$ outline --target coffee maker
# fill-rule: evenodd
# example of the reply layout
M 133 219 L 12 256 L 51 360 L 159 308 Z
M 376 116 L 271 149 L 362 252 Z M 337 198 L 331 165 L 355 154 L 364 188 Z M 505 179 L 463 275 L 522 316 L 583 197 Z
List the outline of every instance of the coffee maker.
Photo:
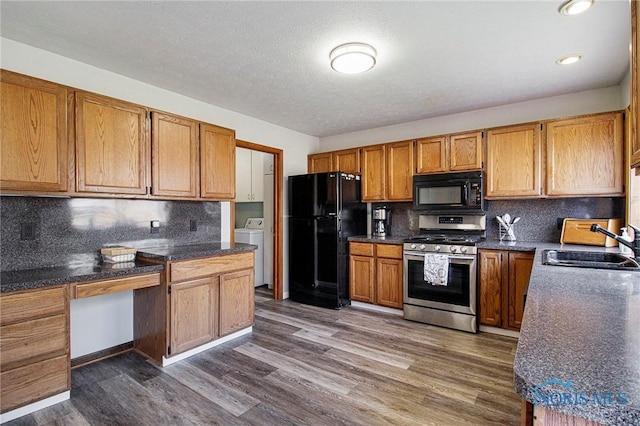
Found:
M 391 210 L 385 206 L 378 208 L 374 209 L 372 213 L 373 219 L 373 235 L 379 237 L 384 237 L 390 233 L 391 219 Z

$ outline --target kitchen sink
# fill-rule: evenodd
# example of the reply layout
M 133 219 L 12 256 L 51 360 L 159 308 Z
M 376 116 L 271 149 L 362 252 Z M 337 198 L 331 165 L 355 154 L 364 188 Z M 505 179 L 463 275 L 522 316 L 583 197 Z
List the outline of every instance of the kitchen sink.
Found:
M 577 251 L 555 250 L 543 250 L 543 264 L 555 266 L 566 266 L 587 268 L 640 271 L 640 266 L 636 261 L 618 253 Z

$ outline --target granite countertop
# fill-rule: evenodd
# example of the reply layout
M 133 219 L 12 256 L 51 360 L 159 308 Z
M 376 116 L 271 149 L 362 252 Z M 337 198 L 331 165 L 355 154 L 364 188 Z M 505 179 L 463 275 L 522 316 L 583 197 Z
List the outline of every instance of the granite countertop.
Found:
M 542 250 L 548 248 L 590 251 L 618 251 L 617 247 L 606 249 L 597 247 L 543 243 L 531 243 L 537 249 L 528 289 L 526 305 L 514 365 L 514 389 L 527 401 L 563 413 L 606 424 L 619 425 L 640 425 L 640 271 L 619 271 L 542 265 Z M 529 243 L 514 243 L 508 246 L 488 242 L 480 247 L 521 250 L 528 247 Z M 562 397 L 564 403 L 550 406 L 545 401 L 545 397 L 555 401 Z
M 169 261 L 186 260 L 196 258 L 223 255 L 240 252 L 256 250 L 257 246 L 252 244 L 223 242 L 216 242 L 214 243 L 188 245 L 164 246 L 146 248 L 138 250 L 138 256 L 164 261 Z
M 139 261 L 107 264 L 91 263 L 71 266 L 60 266 L 1 272 L 0 281 L 0 293 L 22 290 L 41 288 L 49 286 L 69 284 L 79 282 L 115 278 L 125 276 L 155 272 L 164 270 L 164 265 L 155 265 Z
M 379 237 L 371 235 L 362 235 L 360 236 L 353 236 L 348 238 L 348 242 L 364 242 L 375 243 L 398 244 L 402 244 L 405 239 L 409 238 L 409 235 L 391 235 L 383 237 Z

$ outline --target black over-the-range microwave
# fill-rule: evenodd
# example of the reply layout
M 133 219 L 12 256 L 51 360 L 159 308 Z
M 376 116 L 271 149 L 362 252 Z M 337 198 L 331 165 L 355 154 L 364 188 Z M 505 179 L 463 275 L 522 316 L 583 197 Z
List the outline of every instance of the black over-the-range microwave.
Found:
M 469 213 L 480 212 L 484 211 L 483 182 L 483 172 L 478 170 L 473 172 L 465 172 L 423 175 L 415 175 L 413 178 L 414 206 L 416 210 L 431 211 L 464 211 Z

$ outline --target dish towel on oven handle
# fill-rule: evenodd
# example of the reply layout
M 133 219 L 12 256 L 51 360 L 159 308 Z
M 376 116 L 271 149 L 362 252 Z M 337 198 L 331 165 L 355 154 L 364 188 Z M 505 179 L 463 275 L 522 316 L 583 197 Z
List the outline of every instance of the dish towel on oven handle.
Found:
M 433 285 L 447 286 L 448 280 L 449 259 L 448 255 L 444 254 L 425 253 L 424 266 L 424 280 Z

